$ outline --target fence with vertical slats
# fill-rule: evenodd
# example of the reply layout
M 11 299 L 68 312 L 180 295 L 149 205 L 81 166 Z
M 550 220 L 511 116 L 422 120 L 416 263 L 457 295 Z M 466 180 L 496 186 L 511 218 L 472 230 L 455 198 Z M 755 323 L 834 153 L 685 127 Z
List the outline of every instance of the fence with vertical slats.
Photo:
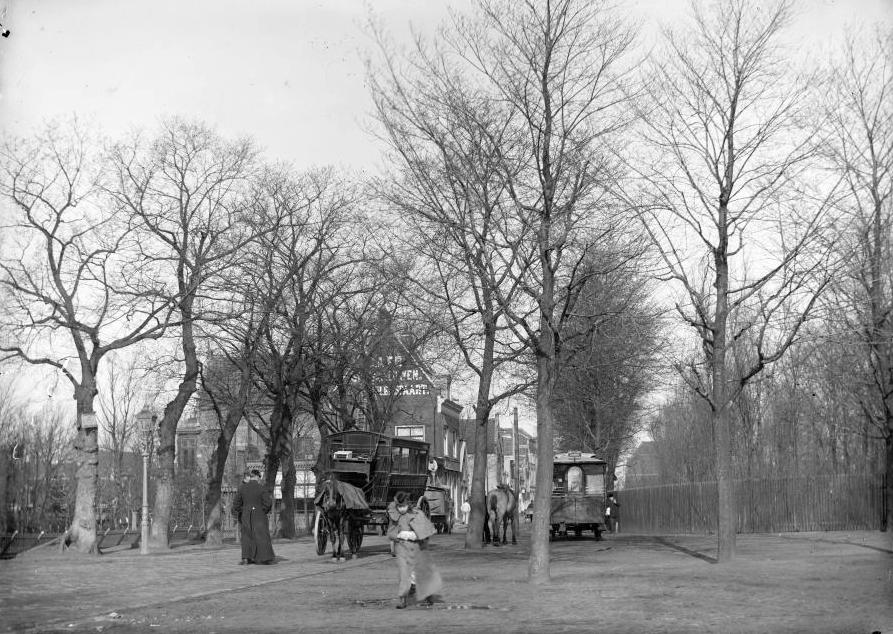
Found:
M 822 475 L 820 476 L 737 480 L 735 484 L 738 518 L 738 533 L 850 530 L 876 530 L 880 528 L 883 515 L 883 476 L 859 475 Z M 716 481 L 622 489 L 619 493 L 621 529 L 625 532 L 664 533 L 712 533 L 716 531 L 717 503 Z

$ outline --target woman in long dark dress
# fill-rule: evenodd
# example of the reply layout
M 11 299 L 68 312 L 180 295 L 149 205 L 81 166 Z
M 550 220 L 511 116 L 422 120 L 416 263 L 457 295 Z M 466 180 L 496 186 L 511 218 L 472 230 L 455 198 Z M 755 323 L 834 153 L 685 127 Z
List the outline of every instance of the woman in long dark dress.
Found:
M 256 468 L 250 472 L 250 477 L 248 481 L 239 486 L 233 505 L 233 512 L 237 517 L 241 527 L 241 544 L 242 558 L 239 564 L 250 564 L 254 563 L 269 564 L 274 562 L 275 558 L 267 522 L 267 515 L 272 508 L 272 497 L 270 493 L 260 482 L 261 474 Z

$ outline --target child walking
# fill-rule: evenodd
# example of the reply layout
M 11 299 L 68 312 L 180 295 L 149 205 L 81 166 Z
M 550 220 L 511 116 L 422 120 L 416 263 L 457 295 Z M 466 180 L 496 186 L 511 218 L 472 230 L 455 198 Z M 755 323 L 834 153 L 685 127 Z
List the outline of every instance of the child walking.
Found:
M 433 596 L 442 589 L 442 579 L 426 551 L 428 538 L 437 532 L 435 527 L 420 509 L 415 508 L 407 492 L 401 491 L 394 496 L 394 504 L 388 507 L 390 523 L 388 535 L 393 544 L 399 571 L 398 598 L 397 609 L 406 608 L 411 589 L 415 587 L 417 600 L 430 605 Z

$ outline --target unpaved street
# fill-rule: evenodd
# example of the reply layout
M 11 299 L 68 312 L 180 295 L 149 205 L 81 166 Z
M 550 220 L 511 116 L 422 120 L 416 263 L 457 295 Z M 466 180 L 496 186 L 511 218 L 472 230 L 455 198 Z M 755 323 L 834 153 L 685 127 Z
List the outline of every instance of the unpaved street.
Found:
M 893 555 L 886 548 L 883 533 L 801 533 L 797 534 L 739 536 L 739 556 L 731 566 L 712 563 L 713 537 L 609 535 L 601 543 L 589 538 L 552 543 L 552 584 L 535 588 L 526 583 L 527 534 L 518 546 L 488 547 L 480 552 L 464 552 L 462 534 L 435 536 L 432 551 L 447 583 L 442 601 L 429 608 L 395 609 L 396 566 L 382 537 L 367 535 L 360 559 L 340 564 L 316 555 L 309 539 L 276 543 L 278 565 L 240 567 L 235 546 L 212 551 L 186 546 L 164 554 L 141 557 L 133 551 L 113 553 L 79 566 L 66 557 L 44 552 L 0 564 L 0 618 L 6 631 L 218 632 L 271 631 L 427 631 L 584 632 L 893 632 Z

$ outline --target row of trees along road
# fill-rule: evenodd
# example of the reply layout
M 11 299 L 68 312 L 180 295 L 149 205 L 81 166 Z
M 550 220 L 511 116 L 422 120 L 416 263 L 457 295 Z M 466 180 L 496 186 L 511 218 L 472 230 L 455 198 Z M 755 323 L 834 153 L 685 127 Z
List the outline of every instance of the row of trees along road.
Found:
M 477 402 L 479 428 L 501 394 L 490 389 L 492 369 L 519 361 L 517 344 L 534 356 L 539 448 L 537 482 L 550 482 L 556 394 L 569 318 L 582 308 L 578 299 L 589 275 L 589 254 L 613 251 L 611 266 L 635 256 L 636 233 L 645 232 L 679 317 L 698 338 L 700 351 L 674 360 L 679 374 L 708 407 L 716 477 L 719 483 L 718 560 L 734 558 L 736 513 L 732 484 L 732 411 L 748 385 L 799 342 L 809 322 L 822 316 L 822 302 L 852 252 L 841 248 L 845 225 L 865 252 L 858 285 L 870 317 L 856 320 L 867 335 L 867 359 L 880 396 L 867 413 L 887 442 L 887 470 L 891 469 L 889 414 L 889 314 L 885 313 L 890 260 L 877 260 L 889 245 L 889 175 L 888 36 L 882 35 L 875 55 L 849 47 L 841 68 L 798 73 L 782 38 L 793 16 L 789 1 L 757 5 L 736 0 L 694 7 L 691 28 L 666 32 L 662 46 L 645 60 L 636 57 L 635 33 L 603 3 L 564 1 L 511 4 L 484 1 L 474 17 L 456 16 L 432 45 L 419 39 L 411 51 L 397 53 L 379 33 L 379 62 L 370 64 L 370 79 L 383 137 L 397 169 L 385 186 L 417 232 L 433 236 L 430 258 L 453 257 L 430 285 L 455 308 L 454 323 L 475 324 L 477 354 L 465 358 L 480 378 Z M 530 577 L 535 583 L 548 578 L 548 490 L 541 487 L 535 500 Z M 481 487 L 473 488 L 469 545 L 474 545 L 482 506 Z M 853 96 L 827 104 L 827 94 Z
M 204 125 L 171 119 L 153 137 L 140 134 L 116 143 L 90 138 L 77 123 L 51 126 L 36 137 L 8 142 L 3 151 L 2 195 L 10 204 L 3 261 L 5 357 L 56 368 L 73 384 L 77 411 L 77 489 L 74 516 L 65 541 L 81 552 L 95 552 L 99 429 L 96 409 L 101 363 L 112 354 L 156 339 L 153 349 L 141 348 L 140 354 L 155 361 L 156 393 L 138 395 L 139 405 L 166 400 L 155 430 L 158 463 L 151 540 L 153 548 L 166 548 L 175 490 L 175 442 L 177 427 L 202 378 L 202 358 L 226 362 L 209 364 L 203 385 L 219 421 L 219 436 L 208 462 L 209 543 L 220 541 L 222 472 L 236 426 L 246 416 L 267 440 L 266 464 L 270 487 L 280 464 L 285 474 L 282 534 L 294 535 L 292 488 L 295 474 L 291 450 L 296 415 L 309 410 L 323 433 L 353 425 L 359 410 L 372 428 L 382 430 L 397 399 L 393 388 L 388 399 L 369 399 L 387 378 L 373 368 L 382 355 L 380 314 L 397 315 L 387 328 L 416 335 L 400 341 L 404 353 L 425 342 L 431 327 L 420 328 L 406 318 L 400 286 L 407 277 L 401 264 L 377 246 L 372 227 L 357 206 L 358 188 L 328 169 L 300 174 L 263 162 L 249 140 L 226 141 Z M 132 391 L 112 377 L 107 398 L 99 400 L 101 425 L 119 457 L 133 431 Z M 392 384 L 399 384 L 399 371 L 391 371 Z
M 882 36 L 876 53 L 864 54 L 852 44 L 849 58 L 831 74 L 793 76 L 781 50 L 781 34 L 791 15 L 788 2 L 763 5 L 727 0 L 695 12 L 691 29 L 667 35 L 661 53 L 642 59 L 636 32 L 605 3 L 562 0 L 514 3 L 483 0 L 473 16 L 456 15 L 435 41 L 397 52 L 373 23 L 376 48 L 368 74 L 380 137 L 393 169 L 371 184 L 353 184 L 327 170 L 298 175 L 263 162 L 248 140 L 227 141 L 200 125 L 172 120 L 154 137 L 103 145 L 55 130 L 4 146 L 1 192 L 15 218 L 3 252 L 4 323 L 14 331 L 1 348 L 10 356 L 58 368 L 74 386 L 78 415 L 79 489 L 69 539 L 81 551 L 93 550 L 97 431 L 92 421 L 99 363 L 108 353 L 152 340 L 177 348 L 175 367 L 183 370 L 159 421 L 161 475 L 156 498 L 154 544 L 165 546 L 173 483 L 173 443 L 178 423 L 201 378 L 200 345 L 231 370 L 204 373 L 204 386 L 216 409 L 222 432 L 209 465 L 208 509 L 219 519 L 219 478 L 237 422 L 247 416 L 267 440 L 268 478 L 283 466 L 283 499 L 290 501 L 294 475 L 289 446 L 298 413 L 309 413 L 323 434 L 364 420 L 374 429 L 387 424 L 397 390 L 380 388 L 412 354 L 393 355 L 395 332 L 404 353 L 432 347 L 434 333 L 448 337 L 476 382 L 476 446 L 483 450 L 488 415 L 500 399 L 525 392 L 536 400 L 538 441 L 537 482 L 550 482 L 556 437 L 617 453 L 632 427 L 598 422 L 602 416 L 637 419 L 658 339 L 643 267 L 654 265 L 678 312 L 700 342 L 698 351 L 675 359 L 679 374 L 708 407 L 720 493 L 718 547 L 720 562 L 733 558 L 735 503 L 732 494 L 732 412 L 748 385 L 792 349 L 827 302 L 853 302 L 859 316 L 821 332 L 859 333 L 877 397 L 862 406 L 887 443 L 886 470 L 891 470 L 889 275 L 889 36 Z M 529 577 L 535 584 L 549 580 L 549 486 L 540 486 L 535 497 Z M 483 459 L 476 459 L 467 547 L 477 546 L 483 517 Z M 608 399 L 589 398 L 560 430 L 555 413 L 566 415 L 581 392 L 611 392 Z M 840 101 L 829 102 L 831 82 L 850 82 Z M 617 361 L 602 372 L 591 361 Z M 622 354 L 622 335 L 637 340 Z M 840 246 L 858 244 L 857 257 Z
M 812 100 L 821 124 L 821 136 L 803 151 L 812 170 L 820 170 L 838 186 L 822 232 L 812 239 L 821 242 L 810 251 L 837 260 L 818 280 L 824 291 L 816 300 L 811 322 L 801 325 L 799 341 L 790 340 L 788 354 L 756 381 L 747 380 L 762 352 L 765 359 L 767 336 L 776 325 L 753 327 L 755 316 L 739 309 L 741 302 L 734 302 L 730 325 L 734 335 L 728 346 L 736 399 L 729 397 L 731 459 L 729 466 L 736 477 L 748 478 L 767 473 L 789 476 L 809 476 L 826 473 L 885 474 L 886 482 L 891 482 L 890 400 L 893 389 L 891 370 L 891 196 L 893 192 L 893 108 L 890 103 L 893 74 L 890 34 L 877 33 L 861 40 L 850 38 L 840 59 L 829 68 L 820 96 Z M 659 416 L 655 430 L 662 474 L 670 481 L 697 481 L 714 477 L 714 464 L 694 455 L 710 431 L 710 412 L 691 400 L 693 392 L 681 389 L 669 400 Z M 889 497 L 884 525 L 890 529 Z M 804 312 L 784 314 L 802 321 Z M 772 315 L 771 307 L 763 303 L 764 316 Z M 704 383 L 696 380 L 689 385 L 696 390 Z M 792 269 L 777 272 L 778 277 L 792 273 Z

